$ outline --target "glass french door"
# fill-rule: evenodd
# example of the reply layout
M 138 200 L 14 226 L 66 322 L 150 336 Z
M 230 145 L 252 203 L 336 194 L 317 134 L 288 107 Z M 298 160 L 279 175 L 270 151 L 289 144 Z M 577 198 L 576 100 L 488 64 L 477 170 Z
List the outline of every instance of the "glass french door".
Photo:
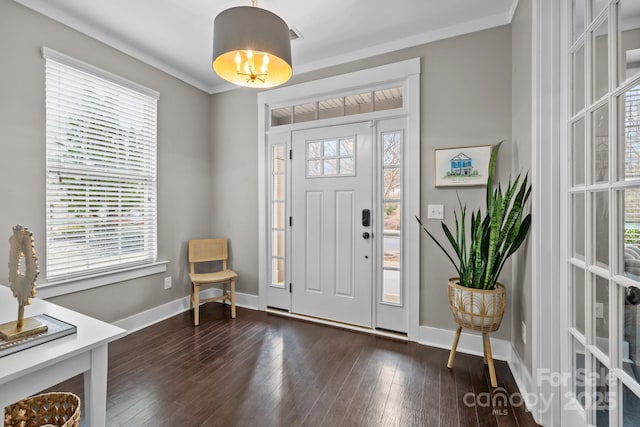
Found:
M 568 192 L 567 215 L 572 237 L 568 243 L 569 302 L 572 306 L 567 345 L 564 353 L 570 357 L 570 384 L 565 384 L 569 398 L 566 402 L 581 415 L 585 424 L 600 426 L 640 426 L 640 167 L 640 0 L 572 0 L 570 14 L 568 57 L 568 157 L 570 161 L 565 174 Z M 568 421 L 570 411 L 564 411 L 563 420 Z

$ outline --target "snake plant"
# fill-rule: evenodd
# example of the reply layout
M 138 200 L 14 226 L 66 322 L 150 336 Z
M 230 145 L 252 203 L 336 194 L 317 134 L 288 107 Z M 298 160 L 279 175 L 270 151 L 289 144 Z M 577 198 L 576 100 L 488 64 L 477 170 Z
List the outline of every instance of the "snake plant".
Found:
M 513 182 L 510 178 L 504 193 L 499 183 L 494 189 L 496 162 L 502 141 L 492 148 L 489 164 L 486 194 L 486 203 L 484 217 L 480 209 L 471 212 L 469 224 L 469 233 L 467 233 L 467 208 L 458 197 L 460 213 L 454 211 L 455 233 L 443 222 L 441 223 L 443 231 L 455 255 L 457 262 L 432 233 L 427 230 L 418 217 L 416 219 L 427 234 L 447 256 L 457 271 L 461 286 L 479 289 L 493 289 L 507 259 L 516 252 L 527 236 L 531 222 L 531 214 L 524 216 L 524 210 L 531 193 L 531 187 L 528 183 L 528 173 L 523 179 L 519 173 Z

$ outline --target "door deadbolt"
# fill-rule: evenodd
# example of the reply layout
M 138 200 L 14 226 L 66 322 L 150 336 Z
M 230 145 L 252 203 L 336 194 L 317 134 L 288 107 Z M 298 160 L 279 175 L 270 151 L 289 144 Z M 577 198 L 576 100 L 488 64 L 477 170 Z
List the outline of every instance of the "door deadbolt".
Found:
M 370 233 L 368 232 L 363 232 L 363 235 L 362 235 L 365 240 L 370 238 Z

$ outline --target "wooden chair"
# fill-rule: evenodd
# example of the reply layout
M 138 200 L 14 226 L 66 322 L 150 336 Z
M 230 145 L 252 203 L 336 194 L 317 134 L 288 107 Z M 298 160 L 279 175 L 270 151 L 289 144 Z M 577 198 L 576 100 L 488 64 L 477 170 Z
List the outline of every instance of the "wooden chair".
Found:
M 215 301 L 229 301 L 231 308 L 231 317 L 236 319 L 235 292 L 235 280 L 238 274 L 227 268 L 228 253 L 227 246 L 227 239 L 220 238 L 218 239 L 206 239 L 190 240 L 188 250 L 189 254 L 191 289 L 190 301 L 194 312 L 194 325 L 199 325 L 199 305 L 205 303 Z M 200 300 L 200 287 L 206 285 L 223 285 L 223 294 L 220 296 Z M 203 262 L 212 262 L 214 261 L 222 261 L 222 270 L 208 273 L 195 273 L 195 264 Z M 226 287 L 229 285 L 230 290 Z

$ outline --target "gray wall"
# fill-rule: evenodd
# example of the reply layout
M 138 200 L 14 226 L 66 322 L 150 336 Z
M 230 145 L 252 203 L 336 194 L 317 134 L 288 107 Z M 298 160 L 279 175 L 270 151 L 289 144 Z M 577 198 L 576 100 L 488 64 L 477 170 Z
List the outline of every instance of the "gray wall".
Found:
M 505 140 L 500 152 L 499 173 L 502 179 L 507 179 L 511 171 L 511 26 L 502 26 L 497 28 L 457 37 L 296 76 L 287 84 L 296 84 L 416 57 L 422 59 L 421 92 L 422 100 L 421 141 L 422 187 L 420 216 L 426 217 L 426 204 L 441 203 L 445 205 L 446 221 L 453 220 L 452 210 L 457 203 L 456 193 L 468 202 L 469 209 L 476 208 L 484 203 L 484 188 L 435 189 L 433 181 L 433 149 L 438 148 L 492 144 Z M 257 141 L 257 124 L 252 112 L 256 110 L 257 94 L 243 89 L 212 95 L 212 133 L 214 176 L 222 175 L 214 186 L 213 199 L 222 205 L 215 208 L 214 232 L 227 235 L 236 244 L 248 245 L 245 252 L 234 251 L 233 269 L 249 271 L 257 267 L 258 223 L 256 212 L 258 178 L 255 171 L 258 152 Z M 422 238 L 421 300 L 421 324 L 452 330 L 455 325 L 447 304 L 446 280 L 455 273 L 445 257 L 432 242 Z M 514 304 L 509 304 L 503 326 L 496 336 L 505 339 L 511 339 L 511 314 Z M 242 282 L 243 292 L 258 294 L 258 281 L 256 273 Z M 503 281 L 511 292 L 511 266 L 506 266 Z M 433 221 L 428 227 L 437 231 L 440 225 Z
M 158 107 L 158 211 L 159 259 L 170 261 L 166 273 L 55 298 L 51 301 L 108 321 L 115 321 L 189 294 L 186 270 L 186 241 L 190 238 L 210 235 L 212 213 L 209 126 L 209 95 L 86 36 L 11 1 L 3 0 L 0 4 L 0 50 L 2 57 L 0 68 L 0 201 L 0 242 L 8 240 L 12 226 L 18 223 L 28 226 L 33 231 L 40 260 L 40 282 L 45 282 L 45 122 L 44 63 L 39 50 L 44 45 L 154 89 L 161 93 Z M 0 283 L 7 284 L 7 267 L 8 245 L 0 247 Z M 163 279 L 167 274 L 173 276 L 174 288 L 164 291 Z
M 213 197 L 213 205 L 211 213 L 214 235 L 229 238 L 230 266 L 238 275 L 236 286 L 237 292 L 258 295 L 258 214 L 258 182 L 257 123 L 258 119 L 256 91 L 249 89 L 241 89 L 211 96 L 211 133 L 212 137 L 211 152 L 212 179 L 209 190 Z
M 532 97 L 532 7 L 531 0 L 520 0 L 512 22 L 512 140 L 514 145 L 513 156 L 513 170 L 526 172 L 531 170 Z M 514 254 L 513 271 L 513 290 L 510 302 L 513 307 L 513 327 L 511 339 L 516 351 L 530 373 L 532 369 L 532 309 L 531 238 L 528 238 L 518 253 Z M 521 324 L 524 320 L 526 327 L 526 344 L 522 341 Z

